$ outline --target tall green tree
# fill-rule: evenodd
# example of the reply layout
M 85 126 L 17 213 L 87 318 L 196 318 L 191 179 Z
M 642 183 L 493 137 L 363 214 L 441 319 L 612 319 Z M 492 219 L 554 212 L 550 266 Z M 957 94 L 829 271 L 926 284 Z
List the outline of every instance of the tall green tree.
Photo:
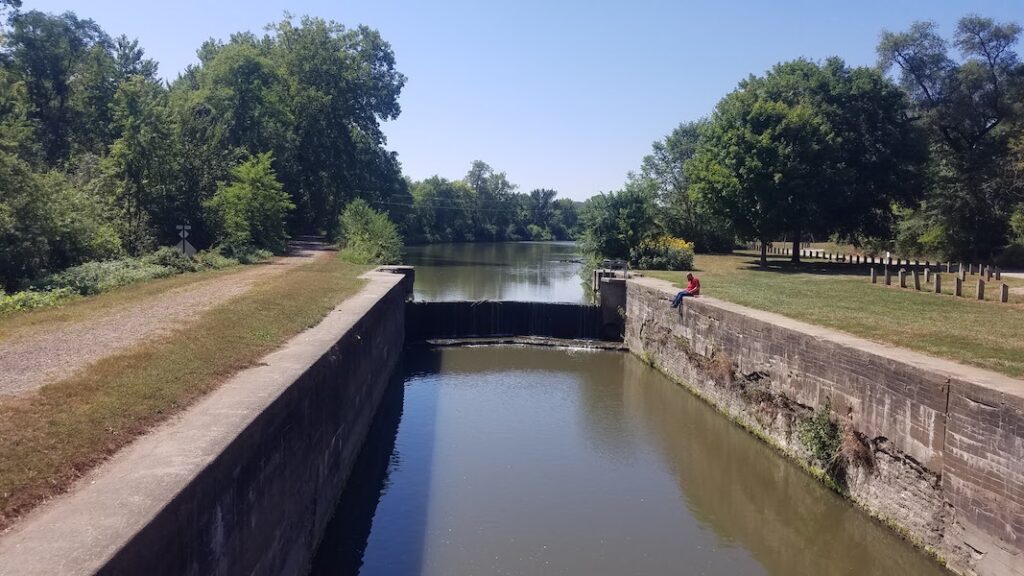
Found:
M 916 117 L 927 128 L 931 150 L 929 194 L 912 218 L 919 222 L 918 249 L 944 253 L 950 256 L 985 258 L 1006 240 L 1009 216 L 1017 202 L 1024 198 L 1007 178 L 1009 147 L 1014 133 L 1019 132 L 1024 94 L 1024 69 L 1014 48 L 1020 38 L 1021 27 L 1014 23 L 998 23 L 991 19 L 973 15 L 960 19 L 950 44 L 940 36 L 934 22 L 917 22 L 904 32 L 884 32 L 878 47 L 879 67 L 896 71 L 901 84 L 911 96 Z M 959 54 L 959 60 L 949 54 L 954 47 Z
M 702 252 L 729 251 L 734 245 L 733 231 L 727 222 L 713 214 L 702 205 L 698 196 L 691 188 L 684 166 L 696 153 L 700 137 L 700 131 L 706 120 L 682 123 L 662 140 L 652 143 L 652 153 L 643 158 L 640 177 L 649 180 L 656 189 L 657 200 L 660 207 L 659 216 L 661 224 L 671 235 L 689 240 Z
M 731 221 L 740 237 L 767 242 L 784 235 L 794 241 L 793 260 L 799 261 L 798 242 L 807 235 L 838 235 L 846 239 L 887 234 L 893 223 L 892 204 L 909 202 L 919 193 L 918 176 L 923 154 L 913 123 L 906 117 L 907 101 L 902 91 L 871 68 L 848 68 L 842 61 L 834 57 L 822 65 L 802 60 L 777 65 L 763 77 L 750 77 L 719 103 L 708 125 L 702 131 L 698 151 L 687 165 L 687 175 L 695 192 L 718 215 Z
M 585 252 L 591 255 L 607 258 L 627 259 L 643 242 L 652 238 L 661 232 L 655 215 L 656 211 L 654 191 L 646 181 L 635 179 L 627 183 L 623 190 L 596 195 L 585 202 L 580 215 L 583 230 L 581 244 Z
M 244 162 L 232 170 L 230 183 L 222 184 L 215 195 L 203 204 L 209 212 L 208 220 L 217 224 L 218 239 L 230 253 L 241 254 L 253 248 L 261 248 L 281 253 L 285 250 L 288 237 L 286 230 L 286 218 L 289 211 L 294 209 L 294 205 L 274 172 L 270 153 L 262 153 Z

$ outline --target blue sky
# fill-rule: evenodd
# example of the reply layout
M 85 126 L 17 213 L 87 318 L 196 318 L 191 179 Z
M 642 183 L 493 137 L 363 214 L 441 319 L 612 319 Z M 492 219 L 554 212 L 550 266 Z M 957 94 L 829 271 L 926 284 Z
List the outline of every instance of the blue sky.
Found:
M 161 74 L 171 79 L 195 58 L 200 42 L 242 30 L 259 30 L 285 13 L 316 15 L 348 25 L 366 24 L 379 30 L 395 49 L 399 69 L 409 78 L 401 98 L 402 116 L 385 125 L 389 148 L 398 151 L 405 173 L 417 180 L 434 174 L 459 178 L 477 158 L 504 172 L 525 191 L 544 186 L 576 199 L 620 187 L 630 169 L 635 171 L 652 144 L 681 122 L 702 117 L 747 74 L 761 73 L 777 62 L 803 56 L 817 60 L 836 54 L 852 64 L 873 65 L 878 34 L 884 29 L 902 30 L 915 20 L 935 20 L 948 35 L 959 17 L 969 12 L 1024 24 L 1024 0 L 880 0 L 673 1 L 504 1 L 288 0 L 184 0 L 156 2 L 100 0 L 24 0 L 24 10 L 73 11 L 95 20 L 111 34 L 134 36 L 160 65 Z

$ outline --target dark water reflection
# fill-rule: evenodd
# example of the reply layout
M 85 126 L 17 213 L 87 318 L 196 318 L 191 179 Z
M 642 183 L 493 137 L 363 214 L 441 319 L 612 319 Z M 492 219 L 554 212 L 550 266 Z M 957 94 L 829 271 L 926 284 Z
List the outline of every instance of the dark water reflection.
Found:
M 441 244 L 408 247 L 404 259 L 407 264 L 416 266 L 415 295 L 416 300 L 478 300 L 482 299 L 559 302 L 583 302 L 584 294 L 579 273 L 582 268 L 576 246 L 573 242 L 509 242 L 503 243 Z
M 641 574 L 916 575 L 944 573 L 928 558 L 850 506 L 696 398 L 628 354 L 505 347 L 420 350 L 409 352 L 403 386 L 393 389 L 375 425 L 374 439 L 361 456 L 360 476 L 353 478 L 317 560 L 314 574 L 410 575 L 481 574 Z

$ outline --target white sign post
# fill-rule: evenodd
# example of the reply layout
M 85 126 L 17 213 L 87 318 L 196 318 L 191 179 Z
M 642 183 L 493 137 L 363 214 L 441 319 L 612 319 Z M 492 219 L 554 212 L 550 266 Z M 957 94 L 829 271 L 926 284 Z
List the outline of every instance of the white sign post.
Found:
M 179 252 L 184 255 L 191 258 L 196 254 L 196 249 L 185 239 L 190 235 L 189 230 L 191 230 L 191 226 L 187 224 L 180 224 L 175 227 L 179 231 L 178 233 L 181 240 L 176 247 Z

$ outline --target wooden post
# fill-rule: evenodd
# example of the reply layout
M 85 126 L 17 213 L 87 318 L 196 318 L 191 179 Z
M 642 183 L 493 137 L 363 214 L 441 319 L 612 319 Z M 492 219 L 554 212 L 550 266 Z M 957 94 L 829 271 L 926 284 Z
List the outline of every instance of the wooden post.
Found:
M 959 267 L 958 272 L 961 277 L 965 275 L 964 274 L 965 268 L 963 262 L 959 263 Z
M 1009 287 L 1006 283 L 1002 283 L 1000 287 L 1000 303 L 1007 303 L 1009 294 Z
M 902 268 L 898 271 L 899 283 L 900 288 L 907 288 L 906 279 L 906 270 Z
M 973 275 L 975 274 L 974 267 L 973 263 L 969 263 L 968 266 L 968 271 L 969 275 Z
M 985 282 L 980 276 L 977 281 L 976 298 L 979 300 L 984 300 L 984 296 Z
M 917 270 L 913 268 L 912 273 L 912 277 L 913 285 L 915 290 L 920 291 L 921 288 L 920 277 Z
M 951 273 L 951 269 L 952 267 L 951 262 L 947 261 L 946 265 L 946 269 L 945 272 L 947 273 Z
M 966 279 L 966 269 L 961 268 L 959 275 L 961 281 L 965 281 Z
M 934 293 L 941 294 L 941 276 L 938 272 L 934 276 Z
M 962 292 L 963 278 L 960 276 L 956 276 L 955 279 L 954 295 L 957 297 L 962 297 Z
M 986 266 L 985 269 L 985 275 L 986 281 L 991 281 L 992 277 L 992 270 L 991 266 Z
M 873 284 L 877 284 L 877 272 L 876 270 L 873 266 L 870 270 L 870 275 L 871 283 Z
M 999 267 L 997 266 L 994 273 L 996 281 L 997 280 L 1001 280 L 1001 271 Z
M 885 266 L 884 273 L 884 284 L 887 286 L 891 286 L 891 273 L 889 268 Z
M 930 269 L 925 267 L 924 272 L 924 281 L 926 284 L 930 282 Z

